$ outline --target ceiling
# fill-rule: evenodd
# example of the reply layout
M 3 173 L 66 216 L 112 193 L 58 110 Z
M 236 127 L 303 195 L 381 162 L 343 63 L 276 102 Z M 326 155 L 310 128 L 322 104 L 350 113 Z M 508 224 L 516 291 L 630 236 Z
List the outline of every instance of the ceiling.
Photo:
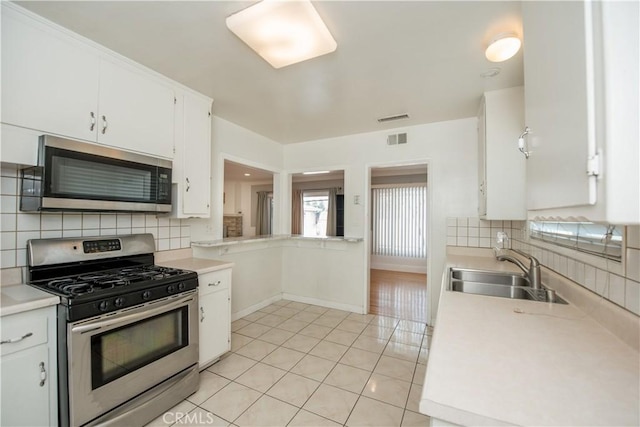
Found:
M 509 61 L 495 65 L 484 58 L 484 49 L 491 38 L 500 32 L 513 31 L 522 36 L 520 1 L 313 1 L 314 5 L 338 43 L 337 50 L 331 54 L 276 70 L 263 60 L 226 28 L 224 18 L 254 3 L 245 1 L 110 1 L 25 1 L 18 4 L 213 98 L 215 115 L 281 143 L 290 143 L 475 116 L 482 92 L 521 85 L 523 81 L 522 51 Z M 408 113 L 409 119 L 379 124 L 377 118 Z M 502 68 L 500 74 L 491 78 L 481 77 L 482 73 L 495 66 Z
M 273 173 L 271 172 L 237 163 L 225 159 L 224 164 L 224 177 L 225 181 L 249 182 L 272 181 L 273 179 Z

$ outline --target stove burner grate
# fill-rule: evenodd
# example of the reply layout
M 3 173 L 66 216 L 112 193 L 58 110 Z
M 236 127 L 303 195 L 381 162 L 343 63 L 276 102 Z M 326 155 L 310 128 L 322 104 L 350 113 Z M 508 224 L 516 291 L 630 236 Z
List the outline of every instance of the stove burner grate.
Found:
M 86 294 L 94 293 L 107 289 L 126 286 L 136 283 L 153 281 L 167 278 L 178 275 L 183 274 L 183 270 L 152 265 L 142 266 L 124 268 L 114 271 L 90 273 L 82 274 L 77 276 L 61 278 L 52 280 L 46 283 L 46 287 L 58 291 L 65 295 L 75 297 Z

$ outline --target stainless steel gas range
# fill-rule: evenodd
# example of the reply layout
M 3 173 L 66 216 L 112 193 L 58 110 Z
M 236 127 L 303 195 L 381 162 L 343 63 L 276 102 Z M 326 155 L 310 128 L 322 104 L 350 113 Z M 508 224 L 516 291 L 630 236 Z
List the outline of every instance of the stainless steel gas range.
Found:
M 154 239 L 150 233 L 126 236 L 30 240 L 28 246 L 30 285 L 59 296 L 61 300 L 58 310 L 58 347 L 59 421 L 61 426 L 126 425 L 143 425 L 196 391 L 199 385 L 198 357 L 197 273 L 154 265 Z

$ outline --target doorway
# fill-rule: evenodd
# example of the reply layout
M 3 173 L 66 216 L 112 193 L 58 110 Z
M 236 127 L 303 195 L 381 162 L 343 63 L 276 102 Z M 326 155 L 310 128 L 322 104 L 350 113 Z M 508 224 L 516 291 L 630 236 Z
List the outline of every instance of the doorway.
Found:
M 428 250 L 427 246 L 428 214 L 428 195 L 427 164 L 405 166 L 373 167 L 370 174 L 370 195 L 369 296 L 369 312 L 371 313 L 423 323 L 427 323 L 427 272 Z

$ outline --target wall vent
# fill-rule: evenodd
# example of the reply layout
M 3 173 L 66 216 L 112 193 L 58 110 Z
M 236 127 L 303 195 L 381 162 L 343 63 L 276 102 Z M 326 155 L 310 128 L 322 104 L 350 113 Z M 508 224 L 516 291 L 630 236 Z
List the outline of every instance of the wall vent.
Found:
M 387 144 L 389 145 L 393 145 L 406 144 L 407 142 L 407 134 L 405 133 L 398 133 L 400 134 L 396 134 L 388 135 L 387 140 Z
M 393 116 L 383 117 L 376 120 L 380 123 L 381 123 L 398 120 L 407 119 L 409 118 L 409 115 L 405 113 L 406 114 L 402 114 Z

